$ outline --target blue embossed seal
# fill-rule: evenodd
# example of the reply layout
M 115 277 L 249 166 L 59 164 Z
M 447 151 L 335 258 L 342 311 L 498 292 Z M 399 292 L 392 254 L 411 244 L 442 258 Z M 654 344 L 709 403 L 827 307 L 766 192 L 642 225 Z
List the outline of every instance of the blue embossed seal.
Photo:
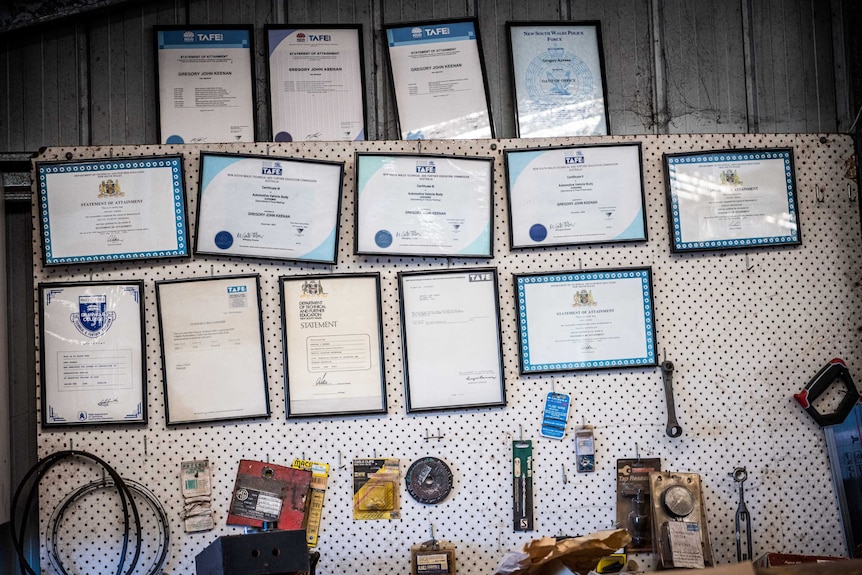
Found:
M 391 233 L 386 230 L 379 230 L 375 235 L 375 242 L 378 247 L 383 248 L 388 248 L 392 243 L 393 238 Z
M 547 229 L 544 225 L 540 224 L 534 224 L 529 231 L 529 235 L 532 240 L 536 242 L 540 242 L 546 239 L 548 234 Z
M 525 84 L 533 107 L 540 109 L 558 107 L 561 100 L 569 104 L 574 103 L 584 102 L 593 97 L 593 76 L 588 66 L 576 55 L 560 47 L 549 49 L 532 60 L 525 71 Z
M 215 243 L 218 248 L 223 249 L 227 249 L 231 247 L 233 243 L 233 236 L 230 232 L 224 231 L 219 231 L 215 236 Z

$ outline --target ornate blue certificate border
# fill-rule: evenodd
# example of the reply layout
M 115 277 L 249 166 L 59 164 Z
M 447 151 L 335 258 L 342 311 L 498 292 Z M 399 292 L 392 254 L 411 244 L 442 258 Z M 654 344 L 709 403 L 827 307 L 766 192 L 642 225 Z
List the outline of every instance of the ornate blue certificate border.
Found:
M 721 151 L 692 154 L 667 155 L 666 159 L 668 192 L 670 196 L 670 207 L 672 227 L 672 240 L 673 251 L 682 251 L 755 247 L 769 245 L 796 244 L 801 243 L 800 229 L 797 209 L 792 149 L 779 149 L 775 150 Z M 683 164 L 704 164 L 718 162 L 740 162 L 757 160 L 783 160 L 785 179 L 784 183 L 787 195 L 787 213 L 796 223 L 796 227 L 784 235 L 748 238 L 720 239 L 703 242 L 683 242 L 681 235 L 681 223 L 676 181 L 677 177 L 676 166 Z
M 527 275 L 515 276 L 515 281 L 517 295 L 521 373 L 531 373 L 578 370 L 607 369 L 657 365 L 651 279 L 651 271 L 648 267 L 639 269 L 592 272 L 571 272 L 543 275 Z M 643 356 L 637 357 L 602 360 L 562 362 L 539 364 L 532 363 L 531 358 L 529 333 L 527 327 L 528 307 L 529 303 L 526 294 L 526 286 L 530 284 L 547 283 L 570 283 L 574 285 L 582 282 L 601 281 L 599 280 L 640 281 L 643 307 L 644 326 L 647 345 Z
M 44 261 L 45 265 L 67 264 L 186 256 L 189 255 L 183 181 L 182 160 L 181 156 L 168 156 L 161 158 L 112 159 L 91 160 L 72 163 L 39 164 L 37 168 L 39 173 L 39 217 L 42 230 Z M 141 169 L 169 169 L 171 173 L 173 204 L 177 249 L 169 250 L 144 250 L 113 254 L 81 254 L 76 256 L 56 257 L 52 255 L 53 248 L 47 178 L 48 174 L 66 174 Z

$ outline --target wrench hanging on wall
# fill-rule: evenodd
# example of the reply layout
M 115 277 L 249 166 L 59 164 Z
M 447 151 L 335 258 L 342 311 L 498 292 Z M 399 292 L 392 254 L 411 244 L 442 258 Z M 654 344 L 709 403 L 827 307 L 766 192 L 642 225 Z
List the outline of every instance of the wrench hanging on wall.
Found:
M 665 360 L 660 364 L 664 386 L 667 408 L 667 414 L 668 418 L 666 430 L 667 435 L 674 438 L 679 437 L 682 433 L 682 429 L 676 419 L 672 382 L 672 377 L 674 369 L 674 364 L 670 361 Z

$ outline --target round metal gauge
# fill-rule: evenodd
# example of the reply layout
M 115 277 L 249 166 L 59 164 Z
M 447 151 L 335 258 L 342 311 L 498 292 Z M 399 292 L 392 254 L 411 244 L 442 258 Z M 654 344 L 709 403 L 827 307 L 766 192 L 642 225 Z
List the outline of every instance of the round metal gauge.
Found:
M 688 489 L 680 485 L 675 485 L 665 490 L 662 495 L 662 503 L 669 513 L 675 517 L 680 518 L 690 515 L 694 509 L 696 503 L 694 494 Z

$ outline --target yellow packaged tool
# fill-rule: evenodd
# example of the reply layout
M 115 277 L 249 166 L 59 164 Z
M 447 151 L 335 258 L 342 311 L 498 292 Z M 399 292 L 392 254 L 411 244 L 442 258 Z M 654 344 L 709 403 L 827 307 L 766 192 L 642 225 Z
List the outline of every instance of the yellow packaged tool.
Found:
M 372 458 L 368 459 L 354 459 L 353 464 L 354 496 L 353 501 L 353 519 L 362 520 L 395 519 L 400 518 L 400 461 L 396 458 Z
M 317 546 L 322 514 L 322 510 L 329 473 L 329 465 L 325 463 L 314 462 L 296 458 L 292 463 L 291 468 L 302 469 L 313 472 L 309 489 L 309 493 L 306 504 L 306 513 L 303 527 L 307 530 L 306 543 L 312 547 Z

